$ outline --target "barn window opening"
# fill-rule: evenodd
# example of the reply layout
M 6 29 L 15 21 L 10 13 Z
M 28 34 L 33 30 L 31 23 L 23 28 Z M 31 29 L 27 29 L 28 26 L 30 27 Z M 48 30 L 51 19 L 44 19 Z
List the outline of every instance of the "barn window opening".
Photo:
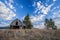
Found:
M 16 25 L 18 25 L 18 22 L 16 20 Z

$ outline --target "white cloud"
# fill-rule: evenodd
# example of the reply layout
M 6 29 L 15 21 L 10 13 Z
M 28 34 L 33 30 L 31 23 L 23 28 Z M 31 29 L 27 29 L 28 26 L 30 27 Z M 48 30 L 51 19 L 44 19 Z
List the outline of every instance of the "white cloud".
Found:
M 0 18 L 2 18 L 4 20 L 10 20 L 17 15 L 9 8 L 2 2 L 0 0 Z
M 49 6 L 47 5 L 49 4 L 45 3 L 46 6 Z
M 53 14 L 53 18 L 57 18 L 60 17 L 60 9 L 59 11 L 55 12 L 57 11 L 52 12 Z
M 41 23 L 39 28 L 41 29 L 45 29 L 45 27 L 44 23 Z
M 5 27 L 9 25 L 8 23 L 4 22 L 0 22 L 0 27 Z
M 40 11 L 44 14 L 46 14 L 50 11 L 51 7 L 55 4 L 53 3 L 46 7 L 43 5 L 42 5 L 40 1 L 39 2 L 38 1 L 36 5 L 37 5 L 35 12 L 34 10 L 34 13 L 38 13 L 40 9 Z
M 57 10 L 56 12 L 57 7 L 56 7 L 52 9 L 56 9 L 52 11 L 53 17 L 52 15 L 53 20 L 54 18 L 55 24 L 59 30 L 60 28 L 60 10 Z
M 8 4 L 11 9 L 12 9 L 16 8 L 11 4 L 10 3 Z
M 10 3 L 14 3 L 14 1 L 13 0 L 9 0 Z
M 58 0 L 53 0 L 53 2 L 54 2 Z
M 55 24 L 59 30 L 60 28 L 60 18 L 54 20 L 55 22 Z
M 39 7 L 41 6 L 40 2 L 37 2 L 37 7 L 41 9 L 43 7 Z
M 15 13 L 16 11 L 15 7 L 10 3 L 13 3 L 13 0 L 9 0 L 9 3 L 7 0 L 3 0 L 6 2 L 4 4 L 1 0 L 0 3 L 0 19 L 4 20 L 2 21 L 1 20 L 0 26 L 6 26 L 10 24 L 6 22 L 2 22 L 4 21 L 9 21 L 13 19 L 16 15 Z M 11 9 L 12 9 L 12 10 L 11 11 Z
M 48 7 L 44 7 L 42 8 L 42 12 L 43 14 L 47 14 L 50 10 L 53 5 L 53 4 L 49 5 Z
M 59 6 L 55 6 L 52 10 L 51 8 L 51 12 L 56 12 L 56 9 L 59 9 Z
M 16 8 L 11 4 L 15 2 L 12 0 L 7 0 L 9 1 L 5 0 L 5 3 L 8 7 L 9 5 L 9 8 L 14 10 Z
M 43 17 L 47 15 L 51 8 L 54 4 L 55 3 L 53 3 L 46 7 L 39 1 L 37 3 L 36 1 L 34 5 L 37 5 L 35 7 L 35 11 L 33 13 L 39 14 L 36 16 L 33 16 L 31 17 L 32 19 L 31 18 L 32 22 L 41 21 L 41 19 L 45 18 Z M 41 12 L 43 14 L 40 15 Z
M 52 14 L 52 19 L 54 19 L 55 23 L 55 24 L 59 30 L 60 28 L 60 11 L 59 7 L 60 7 L 58 4 L 57 6 L 53 7 L 51 11 L 51 12 L 53 15 Z M 58 0 L 56 0 L 56 1 L 57 1 Z
M 31 16 L 31 22 L 34 23 L 42 20 L 42 18 L 46 15 L 38 15 L 36 16 Z
M 38 2 L 34 2 L 33 7 L 35 7 L 35 9 L 33 13 L 38 15 L 36 16 L 37 15 L 32 16 L 34 15 L 31 16 L 31 20 L 33 24 L 35 23 L 39 23 L 44 20 L 45 17 L 48 13 L 49 12 L 51 11 L 51 7 L 55 4 L 53 3 L 49 5 L 46 3 L 44 4 L 46 5 L 41 4 L 43 3 L 39 1 Z M 36 26 L 38 28 L 44 29 L 44 24 L 43 22 L 40 26 L 40 24 L 36 25 L 33 26 Z
M 35 28 L 44 29 L 45 29 L 44 23 L 41 23 L 37 25 L 34 25 Z

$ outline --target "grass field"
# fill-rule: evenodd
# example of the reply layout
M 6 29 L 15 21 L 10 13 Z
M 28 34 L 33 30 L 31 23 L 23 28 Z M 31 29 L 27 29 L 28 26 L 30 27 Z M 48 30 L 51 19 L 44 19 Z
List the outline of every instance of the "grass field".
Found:
M 0 40 L 60 40 L 60 31 L 58 30 L 47 30 L 35 29 L 1 29 L 0 32 Z

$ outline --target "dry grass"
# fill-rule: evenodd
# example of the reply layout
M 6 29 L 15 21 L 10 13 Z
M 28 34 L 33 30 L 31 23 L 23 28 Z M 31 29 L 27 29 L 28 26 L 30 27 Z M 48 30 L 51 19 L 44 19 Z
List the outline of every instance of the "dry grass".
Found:
M 7 29 L 3 30 L 4 29 L 0 30 L 0 40 L 60 40 L 60 31 L 58 30 L 46 30 L 34 29 Z

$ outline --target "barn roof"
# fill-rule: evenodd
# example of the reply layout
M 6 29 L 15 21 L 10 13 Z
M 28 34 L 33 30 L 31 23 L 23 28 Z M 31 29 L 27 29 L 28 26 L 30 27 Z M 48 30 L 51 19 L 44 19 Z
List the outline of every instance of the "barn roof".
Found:
M 11 25 L 16 21 L 18 21 L 22 26 L 22 22 L 17 18 L 18 19 L 13 20 L 10 25 Z

